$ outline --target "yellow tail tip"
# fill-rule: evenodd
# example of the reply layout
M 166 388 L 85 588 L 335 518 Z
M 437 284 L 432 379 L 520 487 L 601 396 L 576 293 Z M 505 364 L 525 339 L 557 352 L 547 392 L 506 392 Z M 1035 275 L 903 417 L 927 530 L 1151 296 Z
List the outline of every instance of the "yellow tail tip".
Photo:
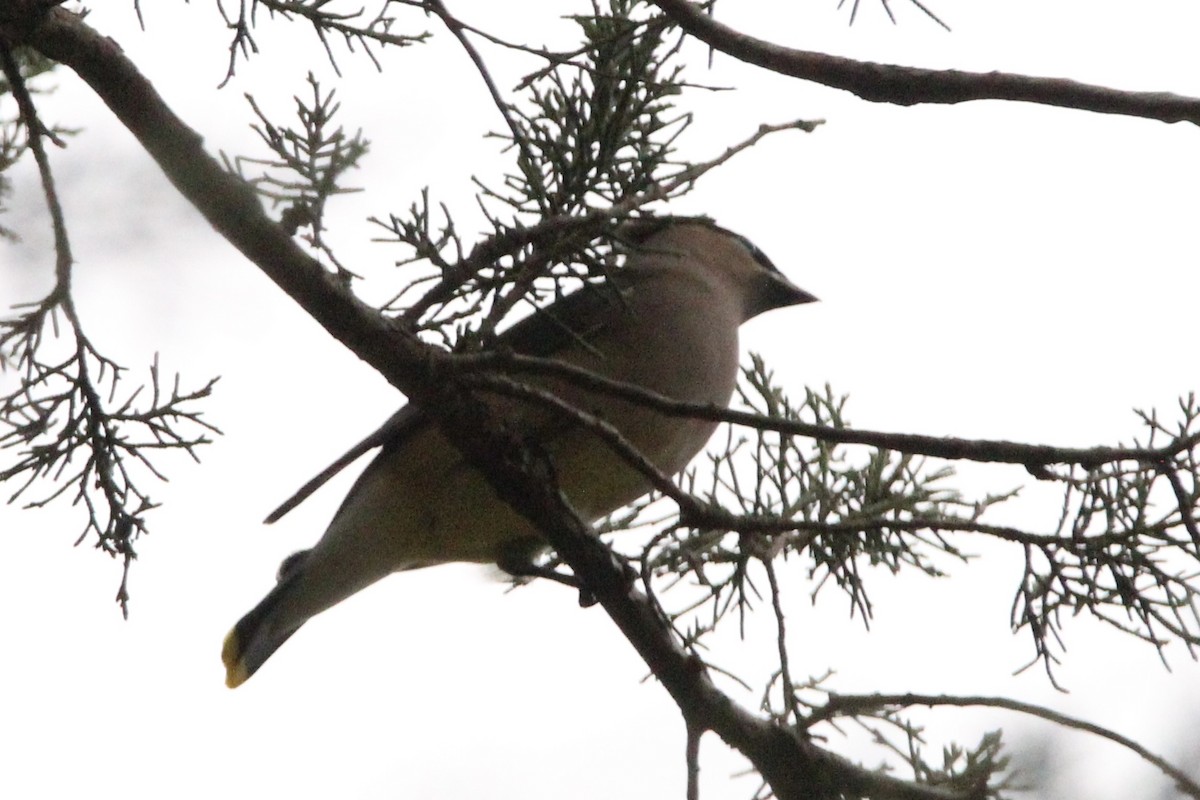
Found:
M 235 630 L 231 630 L 224 639 L 222 650 L 222 661 L 226 669 L 226 686 L 231 689 L 239 686 L 250 677 L 240 657 L 240 649 Z

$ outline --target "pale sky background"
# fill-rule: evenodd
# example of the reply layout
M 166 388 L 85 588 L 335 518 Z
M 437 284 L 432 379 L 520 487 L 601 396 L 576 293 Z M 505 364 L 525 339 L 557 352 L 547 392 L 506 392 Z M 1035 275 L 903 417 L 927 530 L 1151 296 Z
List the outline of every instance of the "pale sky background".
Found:
M 153 352 L 192 387 L 221 374 L 205 416 L 227 434 L 203 451 L 203 464 L 172 459 L 133 572 L 130 621 L 112 604 L 120 566 L 74 542 L 81 520 L 72 508 L 1 509 L 0 797 L 9 798 L 523 798 L 682 797 L 684 733 L 676 710 L 599 608 L 580 610 L 572 592 L 540 584 L 510 594 L 481 567 L 443 567 L 391 578 L 309 623 L 244 688 L 227 691 L 218 655 L 225 631 L 269 589 L 280 558 L 315 541 L 351 480 L 347 474 L 273 528 L 258 522 L 289 493 L 387 416 L 401 399 L 213 233 L 85 88 L 64 69 L 54 96 L 39 98 L 45 119 L 87 129 L 53 157 L 78 262 L 77 293 L 89 333 L 104 352 L 141 375 Z M 684 152 L 709 158 L 759 125 L 803 117 L 829 120 L 816 134 L 783 133 L 738 158 L 671 210 L 707 214 L 756 241 L 788 275 L 823 302 L 772 314 L 746 327 L 746 347 L 764 352 L 793 393 L 826 383 L 851 395 L 848 420 L 867 428 L 1077 445 L 1112 444 L 1139 434 L 1132 407 L 1173 410 L 1175 398 L 1200 387 L 1193 365 L 1200 132 L 1195 127 L 996 102 L 944 107 L 893 108 L 762 72 L 692 46 L 690 80 L 738 89 L 684 98 L 698 114 Z M 1020 567 L 1013 553 L 958 567 L 949 581 L 871 573 L 876 615 L 870 634 L 847 616 L 844 597 L 828 588 L 813 606 L 798 568 L 787 591 L 795 673 L 838 672 L 829 686 L 844 692 L 915 691 L 1014 695 L 1111 727 L 1184 764 L 1200 710 L 1200 669 L 1176 643 L 1166 672 L 1152 649 L 1081 618 L 1067 620 L 1061 695 L 1037 668 L 1012 676 L 1033 652 L 1026 634 L 1011 635 L 1007 618 Z M 1060 76 L 1126 88 L 1200 95 L 1200 8 L 1190 2 L 934 2 L 956 32 L 945 34 L 902 0 L 892 3 L 904 24 L 892 28 L 875 2 L 864 2 L 855 29 L 832 2 L 740 2 L 719 5 L 721 20 L 783 44 L 887 62 Z M 384 273 L 398 251 L 373 244 L 365 216 L 406 209 L 424 185 L 472 221 L 472 174 L 496 178 L 498 144 L 481 136 L 501 125 L 462 52 L 434 22 L 412 18 L 437 41 L 387 56 L 382 77 L 362 58 L 341 57 L 344 125 L 365 127 L 374 149 L 352 181 L 368 190 L 336 205 L 341 256 L 361 272 Z M 244 91 L 282 119 L 310 67 L 329 78 L 325 56 L 303 25 L 260 28 L 261 51 L 223 92 L 225 30 L 210 3 L 143 3 L 150 32 L 139 33 L 131 3 L 102 3 L 88 22 L 117 41 L 215 152 L 256 153 Z M 1064 734 L 1058 755 L 1063 780 L 1041 796 L 1057 798 L 1149 798 L 1156 773 L 1116 747 L 1082 734 Z M 6 303 L 40 296 L 52 267 L 47 227 L 28 165 L 16 174 L 15 210 L 0 221 L 25 235 L 21 246 L 0 245 L 0 295 Z M 450 7 L 468 22 L 532 44 L 573 34 L 560 15 L 587 10 L 584 3 L 462 3 Z M 1050 729 L 1007 714 L 945 711 L 928 720 L 931 733 L 974 743 L 981 732 L 1003 724 L 1018 747 L 1043 748 Z M 703 798 L 741 800 L 757 787 L 714 736 L 703 742 Z M 1033 488 L 996 519 L 1051 527 L 1056 502 Z M 1021 469 L 971 469 L 965 487 L 983 492 L 1029 482 Z M 726 638 L 713 660 L 752 670 L 759 646 Z M 489 50 L 508 88 L 518 68 Z M 842 749 L 877 764 L 879 752 Z

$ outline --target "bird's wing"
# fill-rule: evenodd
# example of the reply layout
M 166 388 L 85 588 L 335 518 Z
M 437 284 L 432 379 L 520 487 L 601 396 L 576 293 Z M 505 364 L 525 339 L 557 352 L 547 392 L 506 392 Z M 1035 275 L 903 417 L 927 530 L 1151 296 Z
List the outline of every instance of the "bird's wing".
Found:
M 424 423 L 424 417 L 416 407 L 410 404 L 403 407 L 391 417 L 378 429 L 353 447 L 303 486 L 264 520 L 267 525 L 275 522 L 306 499 L 329 480 L 347 466 L 372 449 L 405 439 Z
M 503 332 L 498 338 L 501 345 L 521 354 L 542 357 L 552 357 L 570 347 L 586 347 L 623 309 L 624 299 L 611 283 L 588 285 L 535 312 Z M 410 403 L 402 408 L 373 433 L 352 448 L 305 484 L 265 519 L 266 525 L 275 522 L 306 499 L 344 468 L 372 449 L 398 446 L 426 422 L 426 417 Z
M 540 357 L 553 357 L 571 346 L 588 348 L 590 342 L 623 313 L 626 299 L 611 281 L 603 284 L 590 284 L 540 309 L 503 332 L 498 338 L 500 344 L 519 354 Z

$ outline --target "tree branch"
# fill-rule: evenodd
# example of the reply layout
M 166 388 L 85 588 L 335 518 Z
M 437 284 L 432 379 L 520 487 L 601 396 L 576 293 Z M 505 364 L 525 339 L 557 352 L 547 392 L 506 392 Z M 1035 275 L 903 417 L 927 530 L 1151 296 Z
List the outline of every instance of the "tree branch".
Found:
M 1031 76 L 1000 72 L 976 73 L 954 70 L 937 70 L 867 62 L 816 52 L 792 49 L 745 34 L 713 20 L 699 4 L 685 0 L 649 0 L 671 17 L 683 30 L 716 49 L 738 59 L 775 72 L 851 92 L 865 100 L 907 106 L 919 104 L 949 104 L 988 99 L 1027 102 L 1104 113 L 1200 125 L 1200 99 L 1163 92 L 1130 92 L 1063 79 Z
M 1024 466 L 1036 477 L 1043 478 L 1042 468 L 1052 465 L 1075 464 L 1087 469 L 1119 461 L 1135 461 L 1151 465 L 1164 463 L 1200 443 L 1200 432 L 1178 438 L 1159 448 L 1109 447 L 1073 448 L 999 440 L 967 439 L 834 427 L 769 417 L 757 413 L 735 410 L 713 404 L 695 404 L 672 399 L 643 388 L 600 376 L 583 368 L 550 359 L 496 351 L 456 357 L 454 369 L 475 370 L 496 369 L 507 375 L 524 373 L 553 376 L 598 393 L 626 399 L 670 416 L 682 416 L 740 425 L 755 429 L 811 438 L 831 443 L 864 445 L 950 460 L 967 460 L 985 463 L 1005 463 Z
M 76 71 L 97 93 L 157 161 L 174 185 L 201 211 L 209 222 L 334 336 L 425 407 L 434 410 L 446 436 L 489 481 L 500 497 L 537 526 L 605 609 L 682 710 L 693 731 L 712 730 L 753 762 L 779 798 L 799 800 L 836 797 L 848 791 L 901 800 L 963 800 L 963 794 L 905 782 L 861 768 L 816 746 L 793 731 L 754 716 L 718 691 L 700 662 L 678 645 L 665 621 L 647 597 L 633 587 L 623 567 L 571 509 L 555 485 L 548 460 L 499 426 L 485 405 L 471 397 L 440 366 L 450 357 L 421 343 L 355 297 L 292 241 L 280 226 L 267 217 L 252 189 L 226 172 L 202 149 L 200 137 L 178 118 L 115 43 L 92 30 L 76 15 L 54 8 L 23 27 L 23 40 Z
M 456 290 L 480 270 L 536 242 L 569 243 L 580 237 L 592 238 L 602 232 L 611 221 L 628 217 L 635 211 L 654 202 L 668 200 L 709 172 L 719 167 L 741 152 L 754 146 L 768 135 L 793 129 L 811 133 L 825 120 L 799 120 L 778 124 L 761 124 L 750 136 L 728 147 L 714 158 L 682 168 L 645 190 L 631 195 L 613 205 L 570 214 L 546 217 L 529 226 L 512 228 L 492 236 L 477 245 L 466 258 L 444 268 L 442 278 L 399 317 L 405 327 L 417 325 L 422 315 L 435 305 L 451 298 Z
M 949 706 L 959 707 L 978 706 L 1006 709 L 1047 720 L 1056 724 L 1100 736 L 1130 750 L 1171 778 L 1179 790 L 1194 798 L 1200 798 L 1200 784 L 1166 761 L 1136 742 L 1107 728 L 1057 712 L 1047 708 L 1002 697 L 976 696 L 928 695 L 911 693 L 897 694 L 831 695 L 827 703 L 805 721 L 808 726 L 845 714 L 854 715 L 888 706 L 910 706 L 921 705 L 930 707 Z
M 161 167 L 168 179 L 203 215 L 214 228 L 314 317 L 327 331 L 405 391 L 420 392 L 416 382 L 408 378 L 408 370 L 430 359 L 430 350 L 406 335 L 371 307 L 340 287 L 337 278 L 301 249 L 280 225 L 265 215 L 257 195 L 248 184 L 228 172 L 203 149 L 201 137 L 172 112 L 163 99 L 115 42 L 91 29 L 76 15 L 58 8 L 47 11 L 27 32 L 27 43 L 49 57 L 70 67 L 93 89 Z

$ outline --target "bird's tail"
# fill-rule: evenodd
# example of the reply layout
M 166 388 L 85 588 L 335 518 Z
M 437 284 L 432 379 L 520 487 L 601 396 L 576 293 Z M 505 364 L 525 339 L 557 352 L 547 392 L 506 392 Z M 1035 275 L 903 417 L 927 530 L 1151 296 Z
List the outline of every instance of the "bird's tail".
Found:
M 236 688 L 252 676 L 272 654 L 297 631 L 304 620 L 290 625 L 279 618 L 280 604 L 295 587 L 297 573 L 293 571 L 289 574 L 283 574 L 279 583 L 263 599 L 259 604 L 239 620 L 225 638 L 222 650 L 222 660 L 226 670 L 226 685 L 230 688 Z

